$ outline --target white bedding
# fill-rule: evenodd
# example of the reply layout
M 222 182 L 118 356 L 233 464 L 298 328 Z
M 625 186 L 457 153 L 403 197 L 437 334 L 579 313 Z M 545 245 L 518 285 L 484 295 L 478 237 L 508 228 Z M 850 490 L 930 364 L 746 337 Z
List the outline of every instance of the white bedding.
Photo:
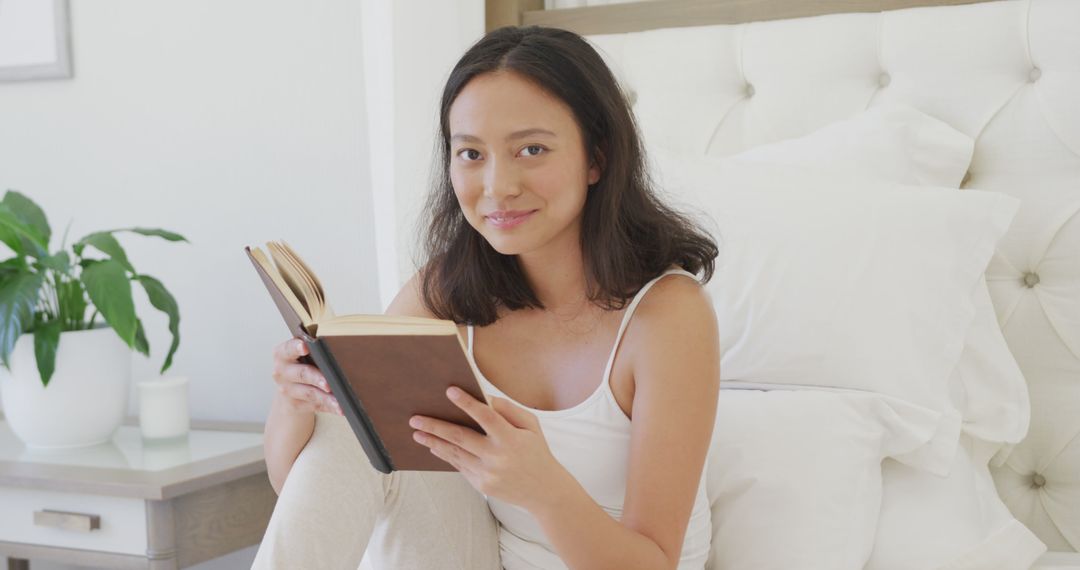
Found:
M 1080 416 L 1075 412 L 1080 398 L 1080 246 L 1080 110 L 1080 2 L 1073 0 L 1005 0 L 967 4 L 769 21 L 590 35 L 589 39 L 604 50 L 632 101 L 646 141 L 692 155 L 730 156 L 758 146 L 805 135 L 858 112 L 888 102 L 905 103 L 944 122 L 976 141 L 970 167 L 961 184 L 962 188 L 1005 192 L 1022 200 L 1020 211 L 989 267 L 986 278 L 998 323 L 1030 389 L 1031 429 L 1002 464 L 991 465 L 997 489 L 1011 511 L 1053 551 L 1080 549 Z
M 1045 554 L 1032 566 L 1031 570 L 1073 570 L 1080 569 L 1080 553 L 1076 552 L 1049 552 Z

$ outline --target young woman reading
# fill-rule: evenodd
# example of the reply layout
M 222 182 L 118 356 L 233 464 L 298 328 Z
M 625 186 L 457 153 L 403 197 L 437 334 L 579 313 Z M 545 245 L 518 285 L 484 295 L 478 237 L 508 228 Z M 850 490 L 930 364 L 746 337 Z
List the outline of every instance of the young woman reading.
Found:
M 702 474 L 714 422 L 719 385 L 719 352 L 716 316 L 701 283 L 711 277 L 717 246 L 707 234 L 657 199 L 646 172 L 641 142 L 629 105 L 602 59 L 582 37 L 558 29 L 507 27 L 489 33 L 468 50 L 453 69 L 442 95 L 436 155 L 439 178 L 429 197 L 425 256 L 419 272 L 401 289 L 386 313 L 449 319 L 458 323 L 490 404 L 450 391 L 446 396 L 478 422 L 487 434 L 430 417 L 413 417 L 414 438 L 458 471 L 377 473 L 367 461 L 316 368 L 295 361 L 305 350 L 292 338 L 274 349 L 275 379 L 280 386 L 266 428 L 266 454 L 270 478 L 280 497 L 254 566 L 260 568 L 355 568 L 367 549 L 377 568 L 456 568 L 471 570 L 535 568 L 701 569 L 707 557 L 711 532 Z

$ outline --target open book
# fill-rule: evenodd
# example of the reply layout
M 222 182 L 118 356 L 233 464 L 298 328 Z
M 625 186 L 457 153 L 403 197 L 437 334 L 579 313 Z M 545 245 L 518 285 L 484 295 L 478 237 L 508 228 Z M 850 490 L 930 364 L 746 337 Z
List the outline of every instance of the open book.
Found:
M 283 240 L 266 244 L 273 262 L 258 248 L 244 248 L 284 319 L 291 334 L 305 342 L 311 355 L 299 358 L 302 363 L 314 364 L 326 379 L 344 414 L 375 469 L 387 474 L 395 470 L 454 471 L 453 466 L 432 454 L 427 447 L 413 440 L 414 429 L 408 425 L 409 418 L 417 414 L 438 418 L 470 427 L 484 433 L 478 424 L 446 397 L 446 389 L 454 384 L 481 401 L 486 401 L 454 322 L 430 318 L 359 314 L 335 316 L 325 298 L 324 290 L 315 274 Z

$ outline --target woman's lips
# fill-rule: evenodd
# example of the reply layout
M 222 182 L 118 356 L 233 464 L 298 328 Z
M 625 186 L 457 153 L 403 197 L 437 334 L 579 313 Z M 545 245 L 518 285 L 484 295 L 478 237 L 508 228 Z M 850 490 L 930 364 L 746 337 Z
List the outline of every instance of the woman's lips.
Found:
M 537 210 L 533 210 L 512 215 L 491 215 L 485 216 L 485 220 L 495 227 L 501 229 L 506 229 L 518 226 L 523 223 L 533 215 Z

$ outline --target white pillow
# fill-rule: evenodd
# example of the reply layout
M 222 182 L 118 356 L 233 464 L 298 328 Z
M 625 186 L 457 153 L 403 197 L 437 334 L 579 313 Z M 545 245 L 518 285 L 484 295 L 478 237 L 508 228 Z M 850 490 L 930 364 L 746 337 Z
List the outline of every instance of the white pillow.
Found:
M 722 249 L 716 274 L 708 285 L 721 323 L 722 380 L 820 386 L 871 391 L 900 398 L 942 414 L 942 422 L 931 453 L 912 462 L 939 472 L 949 467 L 961 417 L 951 400 L 948 381 L 958 361 L 974 314 L 972 295 L 996 245 L 1014 216 L 1019 200 L 999 193 L 897 185 L 854 175 L 834 175 L 800 167 L 683 157 L 657 153 L 659 186 L 699 207 L 715 222 Z
M 770 570 L 860 570 L 871 553 L 881 500 L 881 461 L 886 457 L 904 454 L 923 446 L 933 435 L 938 419 L 925 409 L 870 393 L 778 390 L 767 391 L 722 389 L 718 401 L 718 410 L 706 467 L 706 489 L 712 512 L 713 536 L 706 570 L 737 569 Z
M 972 462 L 968 440 L 964 450 L 958 450 L 948 481 L 905 466 L 893 459 L 887 460 L 883 476 L 885 489 L 880 529 L 877 534 L 873 568 L 891 569 L 968 568 L 1026 568 L 1041 546 L 1028 529 L 1010 515 L 990 481 L 984 460 L 977 468 Z M 729 159 L 800 165 L 831 171 L 862 174 L 899 182 L 958 187 L 970 162 L 974 140 L 944 123 L 905 105 L 882 105 L 799 138 L 754 148 Z M 964 350 L 950 380 L 953 404 L 963 413 L 963 432 L 984 441 L 976 442 L 986 452 L 997 447 L 984 442 L 1018 442 L 1027 433 L 1030 411 L 1026 382 L 1002 334 L 984 277 L 973 291 L 976 314 L 966 338 Z
M 819 129 L 805 136 L 756 147 L 726 159 L 803 166 L 836 173 L 860 174 L 900 183 L 958 187 L 970 164 L 975 140 L 944 122 L 905 104 L 885 103 Z M 1025 438 L 1030 423 L 1030 404 L 1026 381 L 1001 332 L 984 278 L 975 289 L 976 316 L 967 334 L 964 351 L 950 381 L 954 392 L 954 402 L 963 416 L 963 431 L 986 441 L 1014 444 Z M 1012 448 L 1010 444 L 1002 453 L 1002 460 Z
M 944 122 L 907 105 L 895 103 L 886 103 L 857 114 L 850 118 L 829 124 L 805 136 L 753 148 L 728 158 L 736 160 L 798 165 L 832 171 L 853 172 L 906 184 L 954 187 L 959 186 L 970 164 L 975 140 Z
M 957 450 L 953 467 L 946 478 L 914 469 L 888 459 L 883 464 L 883 496 L 880 519 L 872 555 L 867 565 L 866 570 L 1013 570 L 1031 567 L 1035 560 L 1046 551 L 1046 546 L 1023 524 L 1012 515 L 997 493 L 987 465 L 989 457 L 995 448 L 964 435 Z
M 999 458 L 1003 460 L 1016 444 L 1027 435 L 1030 422 L 1030 402 L 1027 382 L 1003 335 L 984 276 L 976 287 L 973 300 L 975 304 L 976 314 L 965 340 L 964 351 L 950 381 L 954 392 L 954 400 L 963 417 L 962 431 L 983 441 L 996 443 L 1003 450 Z

